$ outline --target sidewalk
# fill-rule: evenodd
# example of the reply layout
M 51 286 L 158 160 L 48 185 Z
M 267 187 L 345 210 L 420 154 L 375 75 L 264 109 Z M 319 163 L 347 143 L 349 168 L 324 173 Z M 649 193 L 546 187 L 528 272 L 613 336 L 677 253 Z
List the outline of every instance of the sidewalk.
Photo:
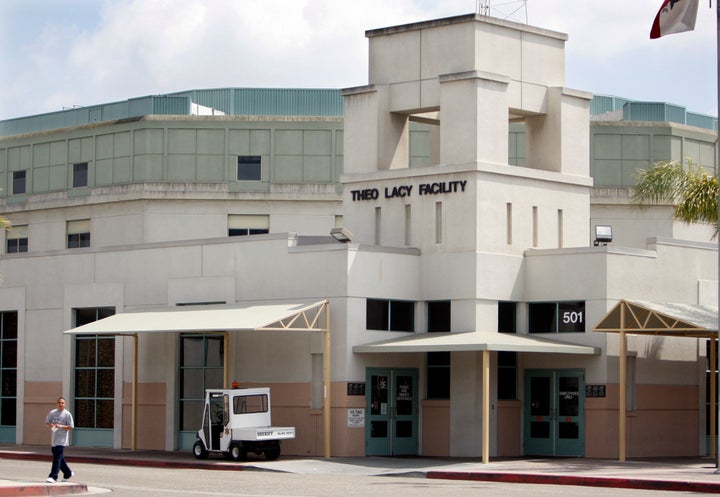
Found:
M 393 458 L 389 457 L 307 458 L 284 456 L 275 461 L 266 461 L 261 458 L 252 458 L 244 462 L 232 462 L 214 454 L 205 460 L 196 460 L 188 450 L 171 452 L 139 450 L 135 451 L 72 446 L 67 448 L 67 454 L 75 462 L 174 468 L 197 468 L 234 471 L 245 470 L 259 470 L 285 472 L 300 474 L 335 474 L 377 476 L 412 476 L 425 478 L 604 487 L 635 489 L 720 493 L 720 474 L 715 474 L 715 460 L 708 458 L 650 459 L 625 461 L 573 458 L 544 458 L 498 459 L 485 464 L 474 458 L 429 458 L 421 457 Z M 63 495 L 82 494 L 89 491 L 84 484 L 70 482 L 53 484 L 0 480 L 0 496 L 19 495 Z M 48 461 L 50 456 L 47 447 L 0 444 L 0 459 L 18 459 Z

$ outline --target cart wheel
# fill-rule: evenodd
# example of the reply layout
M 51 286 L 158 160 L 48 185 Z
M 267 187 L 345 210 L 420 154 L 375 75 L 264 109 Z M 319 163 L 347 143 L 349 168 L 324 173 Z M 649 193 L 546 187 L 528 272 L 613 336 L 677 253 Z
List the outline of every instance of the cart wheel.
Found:
M 231 460 L 236 461 L 246 460 L 247 455 L 246 451 L 238 444 L 234 444 L 230 446 L 230 447 L 228 452 Z
M 280 454 L 280 448 L 281 447 L 278 446 L 271 448 L 265 450 L 264 453 L 267 460 L 276 460 L 279 458 Z
M 193 455 L 194 455 L 196 459 L 206 459 L 208 456 L 208 452 L 205 448 L 201 440 L 197 440 L 193 446 Z

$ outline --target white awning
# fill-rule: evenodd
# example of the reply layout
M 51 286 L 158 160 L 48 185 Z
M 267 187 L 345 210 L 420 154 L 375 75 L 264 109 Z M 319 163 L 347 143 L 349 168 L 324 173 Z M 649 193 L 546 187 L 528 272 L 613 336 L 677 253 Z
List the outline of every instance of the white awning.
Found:
M 716 336 L 718 329 L 718 308 L 713 306 L 706 306 L 677 303 L 663 303 L 644 301 L 620 300 L 595 327 L 593 331 L 602 332 L 624 332 L 630 334 L 638 334 L 668 336 L 706 337 Z
M 236 305 L 204 305 L 165 307 L 159 309 L 131 311 L 114 315 L 82 326 L 65 331 L 64 333 L 78 335 L 111 334 L 115 335 L 145 333 L 176 332 L 214 332 L 268 330 L 292 330 L 325 331 L 324 324 L 319 318 L 326 300 L 312 302 L 273 302 Z
M 138 334 L 150 333 L 216 332 L 224 334 L 225 350 L 229 350 L 228 343 L 229 332 L 246 331 L 316 331 L 324 333 L 323 356 L 323 385 L 325 393 L 323 400 L 324 457 L 330 457 L 331 426 L 330 421 L 330 357 L 329 300 L 298 302 L 259 302 L 234 305 L 204 305 L 182 306 L 137 310 L 114 315 L 64 332 L 73 335 L 130 335 L 133 342 L 133 355 L 131 403 L 131 449 L 135 451 L 137 434 Z M 229 354 L 224 354 L 223 383 L 226 389 L 229 384 Z
M 368 344 L 353 346 L 353 352 L 358 353 L 428 352 L 439 351 L 501 351 L 595 355 L 600 353 L 598 348 L 590 346 L 572 344 L 548 339 L 514 334 L 490 332 L 454 332 L 450 333 L 429 333 L 415 334 Z

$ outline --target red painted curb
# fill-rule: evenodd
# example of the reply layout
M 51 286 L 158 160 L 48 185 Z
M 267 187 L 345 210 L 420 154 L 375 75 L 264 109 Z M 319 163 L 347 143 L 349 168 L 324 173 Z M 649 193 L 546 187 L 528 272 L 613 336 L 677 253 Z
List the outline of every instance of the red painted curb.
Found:
M 135 466 L 146 467 L 168 468 L 191 469 L 208 469 L 230 471 L 241 471 L 245 468 L 239 464 L 215 464 L 211 461 L 199 461 L 189 457 L 187 461 L 163 461 L 148 459 L 130 459 L 108 458 L 100 456 L 91 456 L 75 455 L 69 454 L 68 458 L 70 462 L 110 465 Z M 41 461 L 50 461 L 50 456 L 41 454 L 29 453 L 7 452 L 0 451 L 0 458 Z
M 0 496 L 4 497 L 39 496 L 72 495 L 86 494 L 88 491 L 86 484 L 66 484 L 58 485 L 47 483 L 49 484 L 24 484 L 16 486 L 4 486 L 0 487 Z
M 680 491 L 689 491 L 703 493 L 720 493 L 720 483 L 703 482 L 658 480 L 584 476 L 553 475 L 508 473 L 459 472 L 443 471 L 431 471 L 425 476 L 430 479 L 467 480 L 512 483 L 566 485 L 649 490 Z

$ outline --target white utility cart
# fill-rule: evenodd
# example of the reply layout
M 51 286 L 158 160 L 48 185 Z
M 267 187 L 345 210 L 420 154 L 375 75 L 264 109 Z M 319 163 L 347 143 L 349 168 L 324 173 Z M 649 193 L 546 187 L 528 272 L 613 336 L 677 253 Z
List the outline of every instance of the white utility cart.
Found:
M 209 453 L 221 453 L 226 457 L 235 461 L 244 460 L 248 453 L 264 454 L 267 460 L 274 460 L 279 457 L 281 440 L 295 438 L 295 427 L 277 427 L 271 426 L 270 388 L 244 388 L 242 389 L 206 389 L 202 426 L 197 435 L 198 439 L 193 446 L 193 454 L 197 459 L 206 459 Z

